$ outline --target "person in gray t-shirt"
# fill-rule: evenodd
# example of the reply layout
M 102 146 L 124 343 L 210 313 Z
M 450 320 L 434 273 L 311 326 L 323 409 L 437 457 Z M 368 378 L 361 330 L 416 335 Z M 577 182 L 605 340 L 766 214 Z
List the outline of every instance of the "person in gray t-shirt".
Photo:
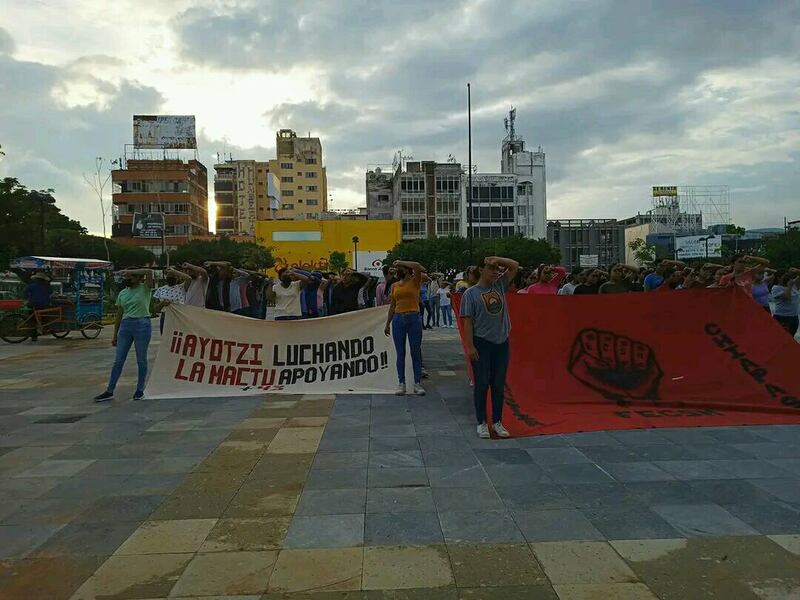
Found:
M 509 358 L 509 347 L 508 338 L 511 326 L 506 303 L 505 294 L 520 265 L 512 259 L 497 257 L 486 257 L 479 266 L 480 276 L 478 283 L 465 291 L 462 298 L 460 314 L 464 325 L 464 343 L 472 366 L 475 379 L 474 396 L 478 434 L 482 439 L 491 437 L 486 420 L 486 400 L 490 387 L 492 394 L 492 418 L 494 431 L 500 437 L 510 437 L 502 422 L 505 381 Z

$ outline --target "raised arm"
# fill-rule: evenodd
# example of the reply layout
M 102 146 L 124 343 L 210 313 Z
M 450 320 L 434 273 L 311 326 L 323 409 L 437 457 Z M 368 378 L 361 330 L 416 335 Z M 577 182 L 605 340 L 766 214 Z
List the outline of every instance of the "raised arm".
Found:
M 198 266 L 192 264 L 185 261 L 181 266 L 182 268 L 195 274 L 202 279 L 208 279 L 208 274 L 205 268 Z
M 309 276 L 306 272 L 297 270 L 291 268 L 286 272 L 293 280 L 302 282 L 303 284 L 307 284 L 311 282 L 311 278 Z
M 178 270 L 170 268 L 165 269 L 165 274 L 170 274 L 184 281 L 190 280 L 192 278 L 188 274 Z
M 484 259 L 485 264 L 492 264 L 506 269 L 505 278 L 509 285 L 514 279 L 519 269 L 519 263 L 513 259 L 502 257 L 491 256 Z
M 743 258 L 748 263 L 754 268 L 760 266 L 765 266 L 765 267 L 770 265 L 770 261 L 765 258 L 753 256 L 748 255 Z
M 124 273 L 141 276 L 144 278 L 144 282 L 146 286 L 152 289 L 154 286 L 154 280 L 153 273 L 152 269 L 126 269 L 121 272 Z

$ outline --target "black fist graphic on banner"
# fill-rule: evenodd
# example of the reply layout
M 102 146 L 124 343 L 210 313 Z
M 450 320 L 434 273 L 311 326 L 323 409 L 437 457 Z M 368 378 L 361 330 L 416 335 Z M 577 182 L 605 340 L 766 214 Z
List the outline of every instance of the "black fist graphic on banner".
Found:
M 584 329 L 578 335 L 573 344 L 568 369 L 573 376 L 586 386 L 598 392 L 608 399 L 616 402 L 621 405 L 626 405 L 632 400 L 644 399 L 658 401 L 659 387 L 663 373 L 656 359 L 654 350 L 644 343 L 611 332 L 592 329 Z

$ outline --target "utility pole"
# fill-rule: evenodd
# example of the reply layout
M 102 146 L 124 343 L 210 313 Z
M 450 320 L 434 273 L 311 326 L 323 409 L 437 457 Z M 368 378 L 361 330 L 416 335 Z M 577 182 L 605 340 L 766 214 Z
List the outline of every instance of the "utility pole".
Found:
M 473 228 L 472 223 L 473 216 L 472 213 L 472 198 L 473 194 L 472 181 L 472 166 L 471 143 L 471 84 L 467 82 L 468 102 L 468 187 L 467 192 L 468 230 L 470 264 L 473 264 L 474 260 Z

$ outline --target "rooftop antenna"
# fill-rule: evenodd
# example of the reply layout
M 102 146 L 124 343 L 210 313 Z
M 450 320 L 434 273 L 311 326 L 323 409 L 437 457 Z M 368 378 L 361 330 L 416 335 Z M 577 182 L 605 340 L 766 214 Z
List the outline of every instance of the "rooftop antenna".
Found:
M 515 127 L 516 109 L 512 106 L 508 117 L 504 119 L 504 124 L 505 128 L 509 135 L 509 140 L 515 140 Z

